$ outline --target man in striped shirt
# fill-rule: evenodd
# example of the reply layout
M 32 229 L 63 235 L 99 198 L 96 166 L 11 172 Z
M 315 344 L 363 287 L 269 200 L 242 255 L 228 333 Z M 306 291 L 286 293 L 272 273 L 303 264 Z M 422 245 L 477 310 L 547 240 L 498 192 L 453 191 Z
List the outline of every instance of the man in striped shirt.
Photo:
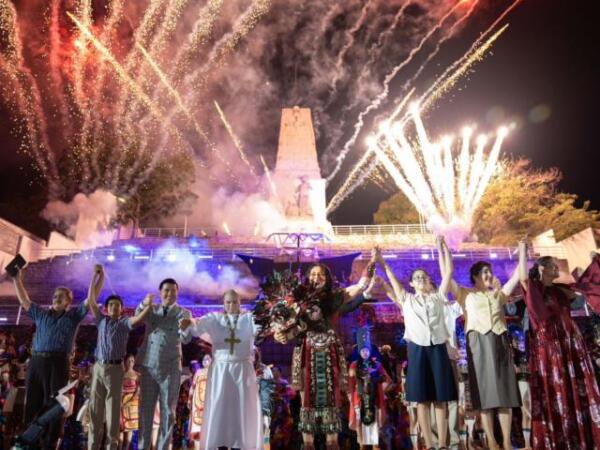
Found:
M 36 327 L 32 345 L 32 356 L 29 363 L 26 381 L 26 399 L 24 417 L 25 424 L 30 424 L 56 392 L 68 383 L 69 375 L 69 355 L 72 351 L 74 338 L 79 324 L 87 315 L 88 301 L 94 301 L 101 286 L 101 276 L 97 265 L 90 283 L 87 299 L 74 308 L 70 308 L 73 301 L 73 292 L 67 287 L 57 287 L 53 293 L 52 306 L 48 309 L 43 308 L 31 301 L 23 283 L 21 269 L 13 279 L 17 297 L 21 306 L 35 323 Z M 43 448 L 54 450 L 61 431 L 62 422 L 51 423 L 43 439 Z
M 98 329 L 97 344 L 95 354 L 96 362 L 93 368 L 89 409 L 90 415 L 90 421 L 88 439 L 88 450 L 99 450 L 101 445 L 104 432 L 104 426 L 106 422 L 106 449 L 114 450 L 118 449 L 120 428 L 120 415 L 121 399 L 124 371 L 123 362 L 125 358 L 129 333 L 132 328 L 142 323 L 152 306 L 153 295 L 148 294 L 146 307 L 133 317 L 122 317 L 123 301 L 118 295 L 112 294 L 105 300 L 104 305 L 108 315 L 102 314 L 94 297 L 89 303 L 90 309 L 96 320 Z M 100 280 L 103 281 L 104 273 L 100 265 Z

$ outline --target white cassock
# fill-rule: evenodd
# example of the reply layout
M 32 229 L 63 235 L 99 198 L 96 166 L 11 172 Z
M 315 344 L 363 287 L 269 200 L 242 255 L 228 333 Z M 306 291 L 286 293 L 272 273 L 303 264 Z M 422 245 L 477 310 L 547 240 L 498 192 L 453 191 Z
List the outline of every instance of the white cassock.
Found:
M 209 368 L 206 388 L 202 429 L 200 439 L 200 449 L 209 450 L 222 447 L 245 449 L 263 449 L 262 422 L 262 415 L 256 375 L 254 368 L 254 337 L 258 329 L 251 313 L 241 313 L 235 329 L 235 339 L 241 341 L 232 344 L 229 340 L 231 335 L 224 313 L 210 313 L 195 321 L 191 331 L 194 336 L 207 336 L 212 344 L 213 360 Z M 233 326 L 234 316 L 229 315 L 230 322 Z

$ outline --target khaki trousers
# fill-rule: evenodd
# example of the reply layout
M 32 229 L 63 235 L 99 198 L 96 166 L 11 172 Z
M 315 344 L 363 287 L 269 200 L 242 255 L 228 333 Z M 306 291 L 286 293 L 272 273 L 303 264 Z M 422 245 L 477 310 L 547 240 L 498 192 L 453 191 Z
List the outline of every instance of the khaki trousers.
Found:
M 104 432 L 104 425 L 106 422 L 106 450 L 117 450 L 119 445 L 120 423 L 121 399 L 124 374 L 124 369 L 122 364 L 105 364 L 95 363 L 93 370 L 89 407 L 90 419 L 88 439 L 88 450 L 99 450 L 101 445 Z

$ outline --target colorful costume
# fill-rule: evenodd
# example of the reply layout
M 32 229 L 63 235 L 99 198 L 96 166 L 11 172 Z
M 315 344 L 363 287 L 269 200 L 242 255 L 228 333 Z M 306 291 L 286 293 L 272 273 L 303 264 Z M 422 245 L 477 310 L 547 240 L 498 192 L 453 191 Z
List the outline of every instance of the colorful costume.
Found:
M 392 381 L 379 362 L 371 358 L 365 361 L 361 358 L 350 365 L 349 389 L 351 403 L 350 408 L 349 427 L 357 432 L 359 445 L 379 445 L 379 429 L 383 424 L 378 421 L 379 411 L 385 411 L 385 400 L 383 388 L 383 382 L 388 383 Z
M 139 424 L 139 383 L 138 378 L 125 377 L 123 383 L 121 407 L 121 432 L 132 432 L 138 430 Z
M 192 392 L 190 418 L 190 432 L 189 437 L 190 441 L 199 441 L 202 424 L 204 409 L 204 403 L 208 373 L 208 368 L 200 368 L 195 372 L 192 384 Z
M 529 366 L 531 374 L 530 384 L 532 400 L 532 429 L 534 449 L 600 449 L 600 393 L 594 374 L 594 370 L 581 333 L 570 316 L 570 300 L 566 290 L 559 285 L 545 286 L 538 280 L 528 280 L 525 298 L 532 327 L 530 346 L 530 361 Z

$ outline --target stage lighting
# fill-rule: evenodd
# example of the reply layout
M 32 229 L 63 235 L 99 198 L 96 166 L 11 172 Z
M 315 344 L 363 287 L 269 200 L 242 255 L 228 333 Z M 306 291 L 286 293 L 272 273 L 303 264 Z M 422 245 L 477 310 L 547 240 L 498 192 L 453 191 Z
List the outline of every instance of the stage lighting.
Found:
M 108 256 L 107 254 L 106 260 L 110 262 L 114 261 L 115 259 L 115 255 L 113 254 L 109 254 Z

